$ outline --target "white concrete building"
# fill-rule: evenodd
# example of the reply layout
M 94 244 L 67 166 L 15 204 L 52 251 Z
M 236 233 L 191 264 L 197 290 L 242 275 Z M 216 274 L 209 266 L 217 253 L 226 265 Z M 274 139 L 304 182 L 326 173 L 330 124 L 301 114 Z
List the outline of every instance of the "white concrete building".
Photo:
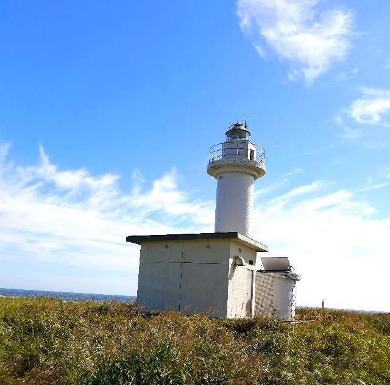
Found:
M 143 305 L 147 311 L 171 309 L 188 313 L 208 313 L 215 317 L 239 318 L 252 316 L 254 312 L 255 299 L 254 294 L 254 285 L 256 260 L 257 252 L 267 252 L 267 247 L 237 232 L 223 232 L 219 233 L 183 234 L 154 235 L 150 236 L 128 236 L 126 241 L 140 244 L 141 248 L 137 302 Z
M 168 309 L 183 311 L 188 314 L 199 313 L 207 313 L 215 317 L 241 318 L 256 315 L 272 315 L 285 320 L 292 320 L 294 310 L 294 289 L 296 280 L 287 280 L 288 271 L 256 271 L 257 253 L 268 252 L 267 246 L 250 238 L 250 229 L 253 204 L 254 181 L 265 174 L 265 155 L 262 147 L 252 143 L 246 124 L 236 123 L 226 132 L 226 141 L 212 147 L 207 172 L 217 180 L 217 191 L 214 233 L 151 235 L 135 235 L 126 237 L 126 241 L 141 245 L 137 303 L 144 306 L 145 311 L 162 311 Z M 266 265 L 273 265 L 267 260 Z

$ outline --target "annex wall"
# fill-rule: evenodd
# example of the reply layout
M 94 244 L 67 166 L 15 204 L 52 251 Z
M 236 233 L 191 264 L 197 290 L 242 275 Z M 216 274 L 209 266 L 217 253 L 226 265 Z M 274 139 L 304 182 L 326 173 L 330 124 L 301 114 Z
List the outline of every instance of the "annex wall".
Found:
M 141 247 L 141 251 L 138 284 L 137 302 L 143 305 L 146 311 L 162 311 L 169 309 L 184 311 L 189 314 L 196 313 L 206 313 L 218 317 L 226 317 L 227 311 L 228 283 L 230 248 L 230 239 L 222 240 L 169 241 L 144 243 Z

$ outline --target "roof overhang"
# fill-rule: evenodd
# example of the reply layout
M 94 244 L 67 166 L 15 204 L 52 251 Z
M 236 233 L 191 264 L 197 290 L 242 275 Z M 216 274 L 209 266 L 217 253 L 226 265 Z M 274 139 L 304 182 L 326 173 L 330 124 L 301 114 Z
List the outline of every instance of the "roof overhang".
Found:
M 233 240 L 254 250 L 260 252 L 268 252 L 268 247 L 257 241 L 237 232 L 216 232 L 214 233 L 206 233 L 176 234 L 154 235 L 132 235 L 126 237 L 126 242 L 134 243 L 140 245 L 146 242 L 173 241 L 207 240 L 218 240 L 229 239 Z
M 288 258 L 289 257 L 261 257 L 261 261 L 264 268 L 257 271 L 263 273 L 273 273 L 280 277 L 285 278 L 291 279 L 295 281 L 299 281 L 301 279 L 300 275 L 295 272 Z

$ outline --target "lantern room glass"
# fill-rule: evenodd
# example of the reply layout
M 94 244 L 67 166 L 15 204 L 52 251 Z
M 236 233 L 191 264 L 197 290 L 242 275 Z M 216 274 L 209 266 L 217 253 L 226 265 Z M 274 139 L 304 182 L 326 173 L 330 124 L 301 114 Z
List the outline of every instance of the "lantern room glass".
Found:
M 232 129 L 234 130 L 229 130 L 227 133 L 227 141 L 242 140 L 249 140 L 249 133 L 247 130 L 237 129 Z

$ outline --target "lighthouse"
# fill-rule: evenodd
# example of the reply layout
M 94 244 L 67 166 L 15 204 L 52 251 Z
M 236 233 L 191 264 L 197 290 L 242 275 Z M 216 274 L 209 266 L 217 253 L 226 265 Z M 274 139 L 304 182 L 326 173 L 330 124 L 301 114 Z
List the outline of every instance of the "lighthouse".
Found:
M 253 207 L 254 182 L 266 174 L 264 149 L 250 140 L 251 135 L 245 122 L 232 124 L 226 132 L 226 141 L 212 146 L 206 172 L 217 180 L 215 219 L 215 231 L 211 233 L 163 234 L 155 235 L 133 235 L 126 237 L 126 241 L 141 245 L 138 280 L 137 303 L 143 306 L 143 310 L 160 312 L 169 309 L 183 312 L 187 314 L 206 313 L 213 317 L 244 318 L 258 315 L 265 316 L 270 315 L 288 321 L 293 319 L 295 307 L 295 282 L 300 278 L 293 271 L 287 258 L 260 257 L 263 268 L 258 270 L 257 255 L 266 255 L 269 247 L 252 238 L 250 230 Z
M 245 120 L 244 124 L 238 122 L 231 126 L 226 133 L 226 141 L 213 146 L 210 150 L 210 156 L 207 170 L 208 174 L 214 177 L 217 181 L 216 207 L 215 214 L 215 232 L 225 232 L 236 231 L 246 236 L 250 236 L 251 217 L 253 209 L 254 180 L 260 178 L 265 175 L 266 171 L 265 162 L 265 152 L 262 147 L 250 141 L 250 134 Z

